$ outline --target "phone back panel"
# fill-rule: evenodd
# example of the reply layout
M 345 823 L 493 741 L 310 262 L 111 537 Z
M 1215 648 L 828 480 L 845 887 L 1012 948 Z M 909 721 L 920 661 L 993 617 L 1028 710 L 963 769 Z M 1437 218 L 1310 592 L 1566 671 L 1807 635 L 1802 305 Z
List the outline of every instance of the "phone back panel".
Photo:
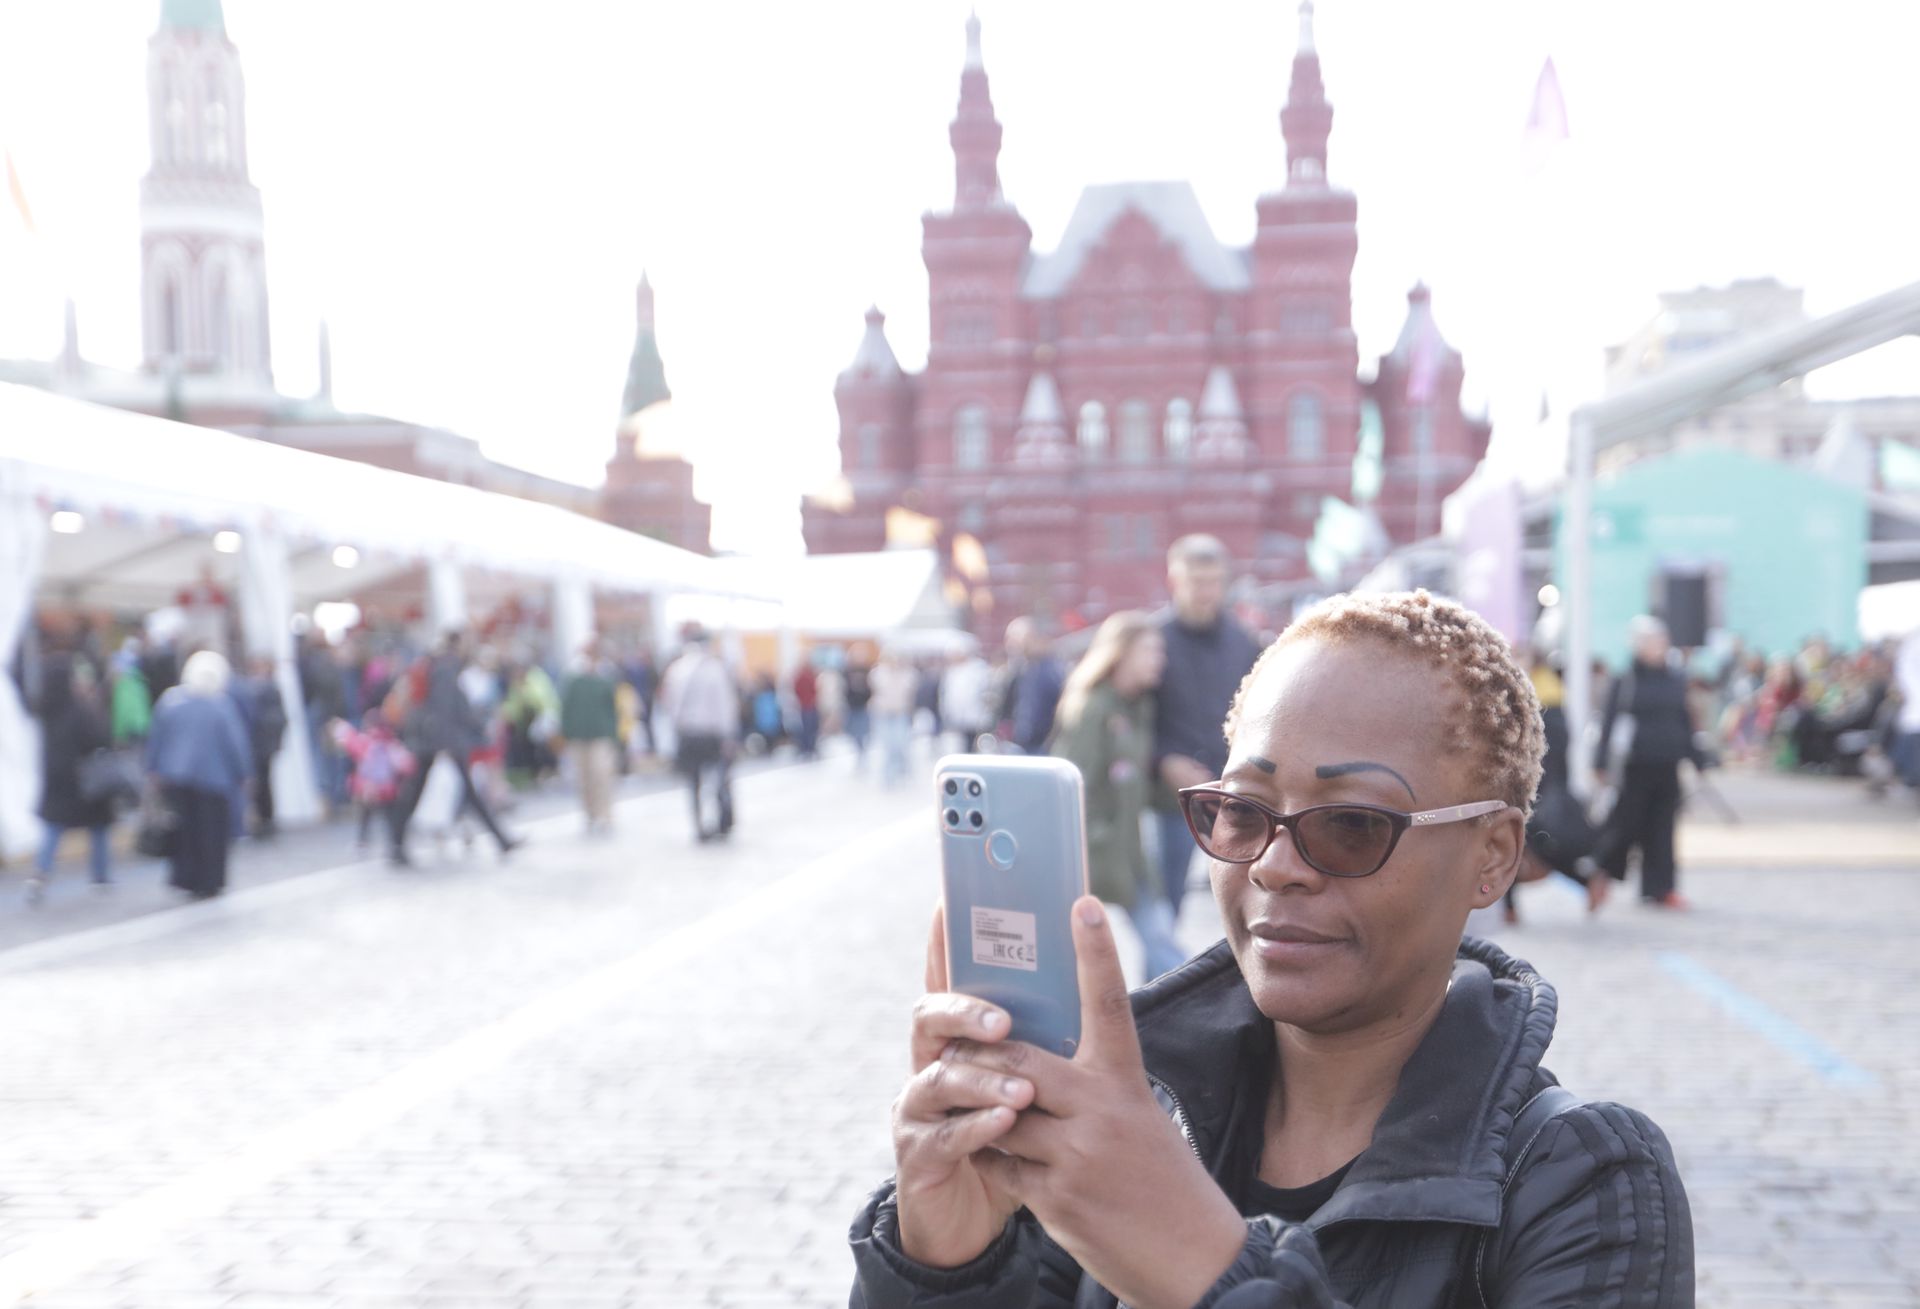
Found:
M 998 1004 L 1012 1015 L 1012 1037 L 1069 1056 L 1079 1039 L 1080 1008 L 1070 920 L 1071 905 L 1087 888 L 1083 788 L 1079 771 L 1067 761 L 1048 758 L 956 754 L 938 761 L 935 778 L 941 828 L 949 983 L 952 989 Z

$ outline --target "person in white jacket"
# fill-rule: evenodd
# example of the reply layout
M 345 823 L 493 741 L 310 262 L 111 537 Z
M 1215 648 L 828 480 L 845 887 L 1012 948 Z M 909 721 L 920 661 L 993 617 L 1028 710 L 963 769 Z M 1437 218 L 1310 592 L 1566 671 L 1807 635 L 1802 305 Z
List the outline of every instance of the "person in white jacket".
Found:
M 939 691 L 940 722 L 957 735 L 959 752 L 970 752 L 979 736 L 992 730 L 993 725 L 989 697 L 992 678 L 992 668 L 976 649 L 954 654 L 942 675 Z

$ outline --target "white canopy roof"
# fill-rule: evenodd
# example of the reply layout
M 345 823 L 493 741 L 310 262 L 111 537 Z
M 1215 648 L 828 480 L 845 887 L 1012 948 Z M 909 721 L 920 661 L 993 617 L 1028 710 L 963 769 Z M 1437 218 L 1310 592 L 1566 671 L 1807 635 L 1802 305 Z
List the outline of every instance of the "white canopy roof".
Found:
M 433 559 L 532 579 L 586 578 L 594 587 L 617 592 L 685 591 L 737 595 L 746 579 L 717 569 L 713 560 L 557 507 L 98 405 L 24 386 L 0 383 L 0 484 L 54 509 L 76 509 L 88 520 L 85 533 L 57 538 L 46 562 L 51 579 L 70 583 L 153 569 L 155 585 L 193 571 L 176 552 L 209 550 L 212 532 L 227 528 L 245 535 L 269 525 L 292 545 L 295 595 L 339 589 L 342 578 L 330 562 L 334 546 L 352 546 L 372 567 L 396 571 Z

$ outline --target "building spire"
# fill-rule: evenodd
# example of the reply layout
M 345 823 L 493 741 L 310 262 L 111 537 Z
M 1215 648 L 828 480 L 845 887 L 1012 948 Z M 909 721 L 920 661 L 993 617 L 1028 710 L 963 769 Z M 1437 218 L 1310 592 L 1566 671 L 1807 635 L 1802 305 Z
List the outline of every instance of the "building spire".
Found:
M 655 334 L 654 297 L 650 283 L 644 272 L 636 291 L 637 330 L 621 407 L 622 421 L 654 404 L 671 398 Z
M 77 323 L 77 309 L 74 299 L 70 295 L 64 301 L 63 343 L 59 361 L 60 370 L 70 376 L 79 374 L 82 370 L 83 362 L 80 350 Z
M 950 140 L 955 154 L 956 174 L 955 211 L 979 210 L 994 207 L 1002 201 L 996 164 L 1003 132 L 995 117 L 980 48 L 980 25 L 977 15 L 970 15 L 967 25 L 967 47 L 957 113 L 950 127 Z
M 1313 25 L 1313 0 L 1302 0 L 1299 10 L 1299 34 L 1287 101 L 1280 116 L 1288 154 L 1288 186 L 1325 186 L 1327 170 L 1327 145 L 1333 117 L 1332 105 L 1326 99 Z

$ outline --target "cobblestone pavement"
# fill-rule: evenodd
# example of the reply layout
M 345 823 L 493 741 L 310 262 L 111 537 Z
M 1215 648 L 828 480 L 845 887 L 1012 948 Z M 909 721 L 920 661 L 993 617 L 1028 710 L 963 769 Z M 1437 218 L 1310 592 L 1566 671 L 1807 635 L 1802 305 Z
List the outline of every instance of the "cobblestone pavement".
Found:
M 0 955 L 0 1300 L 58 1309 L 829 1305 L 846 1303 L 846 1222 L 887 1168 L 886 1109 L 905 1070 L 904 1032 L 937 883 L 930 807 L 919 787 L 884 792 L 837 760 L 742 779 L 742 826 L 729 846 L 694 846 L 677 794 L 626 800 L 614 841 L 588 840 L 571 818 L 549 820 L 509 863 L 488 854 L 399 876 L 362 864 L 285 883 L 315 890 L 172 909 L 127 936 L 101 932 Z M 1915 1305 L 1920 1299 L 1920 970 L 1910 939 L 1920 901 L 1920 866 L 1837 871 L 1698 871 L 1686 879 L 1699 910 L 1678 919 L 1623 905 L 1590 922 L 1567 891 L 1529 887 L 1526 925 L 1506 941 L 1560 986 L 1563 1024 L 1549 1062 L 1577 1090 L 1646 1108 L 1675 1139 L 1695 1203 L 1704 1305 Z M 1218 926 L 1205 899 L 1191 899 L 1183 929 L 1197 946 Z

